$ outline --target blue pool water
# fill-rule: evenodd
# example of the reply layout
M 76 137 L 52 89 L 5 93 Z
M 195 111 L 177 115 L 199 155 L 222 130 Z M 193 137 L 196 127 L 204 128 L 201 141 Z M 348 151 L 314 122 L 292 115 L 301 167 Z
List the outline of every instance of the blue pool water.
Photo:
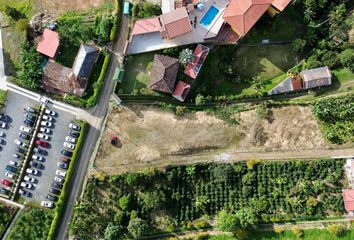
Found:
M 216 15 L 217 15 L 219 11 L 220 10 L 216 8 L 216 7 L 212 5 L 205 14 L 201 20 L 200 23 L 202 25 L 206 28 L 208 28 L 211 23 L 214 19 Z

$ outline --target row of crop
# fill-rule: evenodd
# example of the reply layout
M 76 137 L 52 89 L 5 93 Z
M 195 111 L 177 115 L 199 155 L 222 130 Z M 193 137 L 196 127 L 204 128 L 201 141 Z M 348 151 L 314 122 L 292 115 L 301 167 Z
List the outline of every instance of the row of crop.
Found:
M 64 209 L 67 203 L 68 192 L 74 172 L 76 164 L 78 160 L 81 149 L 85 139 L 85 135 L 88 127 L 88 125 L 85 121 L 80 123 L 81 128 L 80 135 L 77 142 L 75 150 L 73 152 L 70 165 L 68 170 L 66 174 L 66 178 L 60 195 L 58 201 L 54 210 L 54 216 L 47 239 L 48 240 L 52 240 L 56 239 L 56 238 L 59 222 L 62 218 Z

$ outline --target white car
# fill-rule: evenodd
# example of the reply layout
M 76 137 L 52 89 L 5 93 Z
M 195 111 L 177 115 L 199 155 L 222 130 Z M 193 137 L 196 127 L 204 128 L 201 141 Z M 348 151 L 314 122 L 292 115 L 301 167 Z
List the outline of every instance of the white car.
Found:
M 72 137 L 68 136 L 66 136 L 65 138 L 65 142 L 66 140 L 67 142 L 75 144 L 76 143 L 76 139 Z
M 54 117 L 56 116 L 56 112 L 53 111 L 48 109 L 45 109 L 44 113 L 48 115 L 50 115 Z
M 74 130 L 79 131 L 81 129 L 80 126 L 76 125 L 77 124 L 70 123 L 69 125 L 69 129 L 70 128 Z
M 27 147 L 27 146 L 28 145 L 23 142 L 17 139 L 15 139 L 14 143 L 19 146 L 24 147 L 24 148 Z
M 31 177 L 30 177 L 26 175 L 25 177 L 24 175 L 24 180 L 28 182 L 34 183 L 36 180 L 35 178 Z
M 41 204 L 42 207 L 51 208 L 53 208 L 54 205 L 53 202 L 49 201 L 42 201 Z
M 32 133 L 32 129 L 28 127 L 22 126 L 20 128 L 21 131 L 26 133 L 31 134 Z
M 0 132 L 0 137 L 5 137 L 5 133 L 1 131 Z
M 47 121 L 52 122 L 53 120 L 53 118 L 47 115 L 43 115 L 43 119 Z
M 38 175 L 39 171 L 35 169 L 28 168 L 27 170 L 26 168 L 26 173 L 34 175 Z
M 11 179 L 13 179 L 14 175 L 14 174 L 7 172 L 5 172 L 5 176 Z
M 40 132 L 48 134 L 52 133 L 51 132 L 51 130 L 47 128 L 41 127 L 40 128 Z
M 74 144 L 68 142 L 64 142 L 63 145 L 63 146 L 68 148 L 72 150 L 74 150 L 75 146 Z
M 56 175 L 63 177 L 65 177 L 66 173 L 66 172 L 58 170 L 56 170 Z
M 14 152 L 13 157 L 16 158 L 20 159 L 21 157 L 21 155 L 16 153 L 15 154 Z
M 18 166 L 19 165 L 18 162 L 12 161 L 10 161 L 9 164 L 13 166 Z
M 45 134 L 41 133 L 39 133 L 38 132 L 37 137 L 45 140 L 49 140 L 49 136 Z
M 25 182 L 21 182 L 20 186 L 28 189 L 32 189 L 33 185 L 30 183 Z
M 65 182 L 64 181 L 64 179 L 56 176 L 55 178 L 54 176 L 54 181 L 61 183 Z
M 42 156 L 36 155 L 32 155 L 32 160 L 33 160 L 42 161 L 40 162 L 44 161 L 44 158 Z
M 41 121 L 41 126 L 52 127 L 52 123 L 47 121 Z
M 3 122 L 0 123 L 0 128 L 4 128 L 3 129 L 7 128 L 7 123 Z

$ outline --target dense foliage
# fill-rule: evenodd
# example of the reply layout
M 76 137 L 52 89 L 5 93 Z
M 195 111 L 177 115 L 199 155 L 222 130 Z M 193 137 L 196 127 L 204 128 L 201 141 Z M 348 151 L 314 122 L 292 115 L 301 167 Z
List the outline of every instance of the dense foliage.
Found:
M 8 224 L 14 211 L 14 209 L 7 207 L 4 203 L 0 202 L 0 235 L 1 235 L 5 232 L 7 224 Z
M 328 98 L 316 101 L 313 106 L 312 110 L 315 116 L 320 120 L 322 127 L 324 131 L 324 136 L 331 142 L 339 144 L 347 142 L 354 142 L 354 99 L 353 95 L 348 97 Z
M 158 16 L 162 14 L 161 9 L 162 8 L 158 5 L 155 5 L 149 2 L 142 1 L 134 5 L 132 9 L 132 15 L 133 19 L 148 18 L 146 17 Z
M 44 58 L 37 52 L 35 47 L 30 45 L 30 44 L 26 39 L 21 45 L 21 50 L 20 54 L 21 58 L 21 69 L 18 76 L 21 84 L 26 87 L 30 88 L 31 89 L 38 89 L 40 85 L 40 80 L 42 73 L 41 63 L 42 64 L 43 64 Z
M 239 227 L 245 228 L 254 227 L 259 222 L 273 222 L 288 221 L 295 219 L 319 218 L 336 214 L 341 214 L 344 210 L 341 196 L 343 168 L 343 160 L 328 160 L 257 163 L 248 168 L 245 163 L 197 165 L 170 167 L 163 172 L 151 169 L 144 173 L 129 173 L 121 175 L 107 177 L 101 176 L 89 180 L 82 202 L 75 207 L 75 214 L 70 227 L 71 233 L 84 239 L 96 239 L 115 232 L 123 232 L 129 237 L 137 237 L 152 231 L 173 231 L 177 228 L 188 228 L 205 216 L 217 217 L 227 230 L 228 226 L 232 229 Z M 198 226 L 208 226 L 203 223 Z
M 33 208 L 29 209 L 24 209 L 20 216 L 13 227 L 10 234 L 8 238 L 10 240 L 24 239 L 31 240 L 45 239 L 48 233 L 49 229 L 52 219 L 52 213 L 48 210 Z

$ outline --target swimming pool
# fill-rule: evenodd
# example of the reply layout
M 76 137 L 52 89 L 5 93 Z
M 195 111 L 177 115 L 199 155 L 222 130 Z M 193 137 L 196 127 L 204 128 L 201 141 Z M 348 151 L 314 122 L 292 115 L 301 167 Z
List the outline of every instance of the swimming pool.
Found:
M 212 5 L 208 10 L 203 17 L 200 22 L 200 24 L 206 28 L 209 28 L 209 26 L 212 22 L 217 14 L 219 13 L 219 9 Z

